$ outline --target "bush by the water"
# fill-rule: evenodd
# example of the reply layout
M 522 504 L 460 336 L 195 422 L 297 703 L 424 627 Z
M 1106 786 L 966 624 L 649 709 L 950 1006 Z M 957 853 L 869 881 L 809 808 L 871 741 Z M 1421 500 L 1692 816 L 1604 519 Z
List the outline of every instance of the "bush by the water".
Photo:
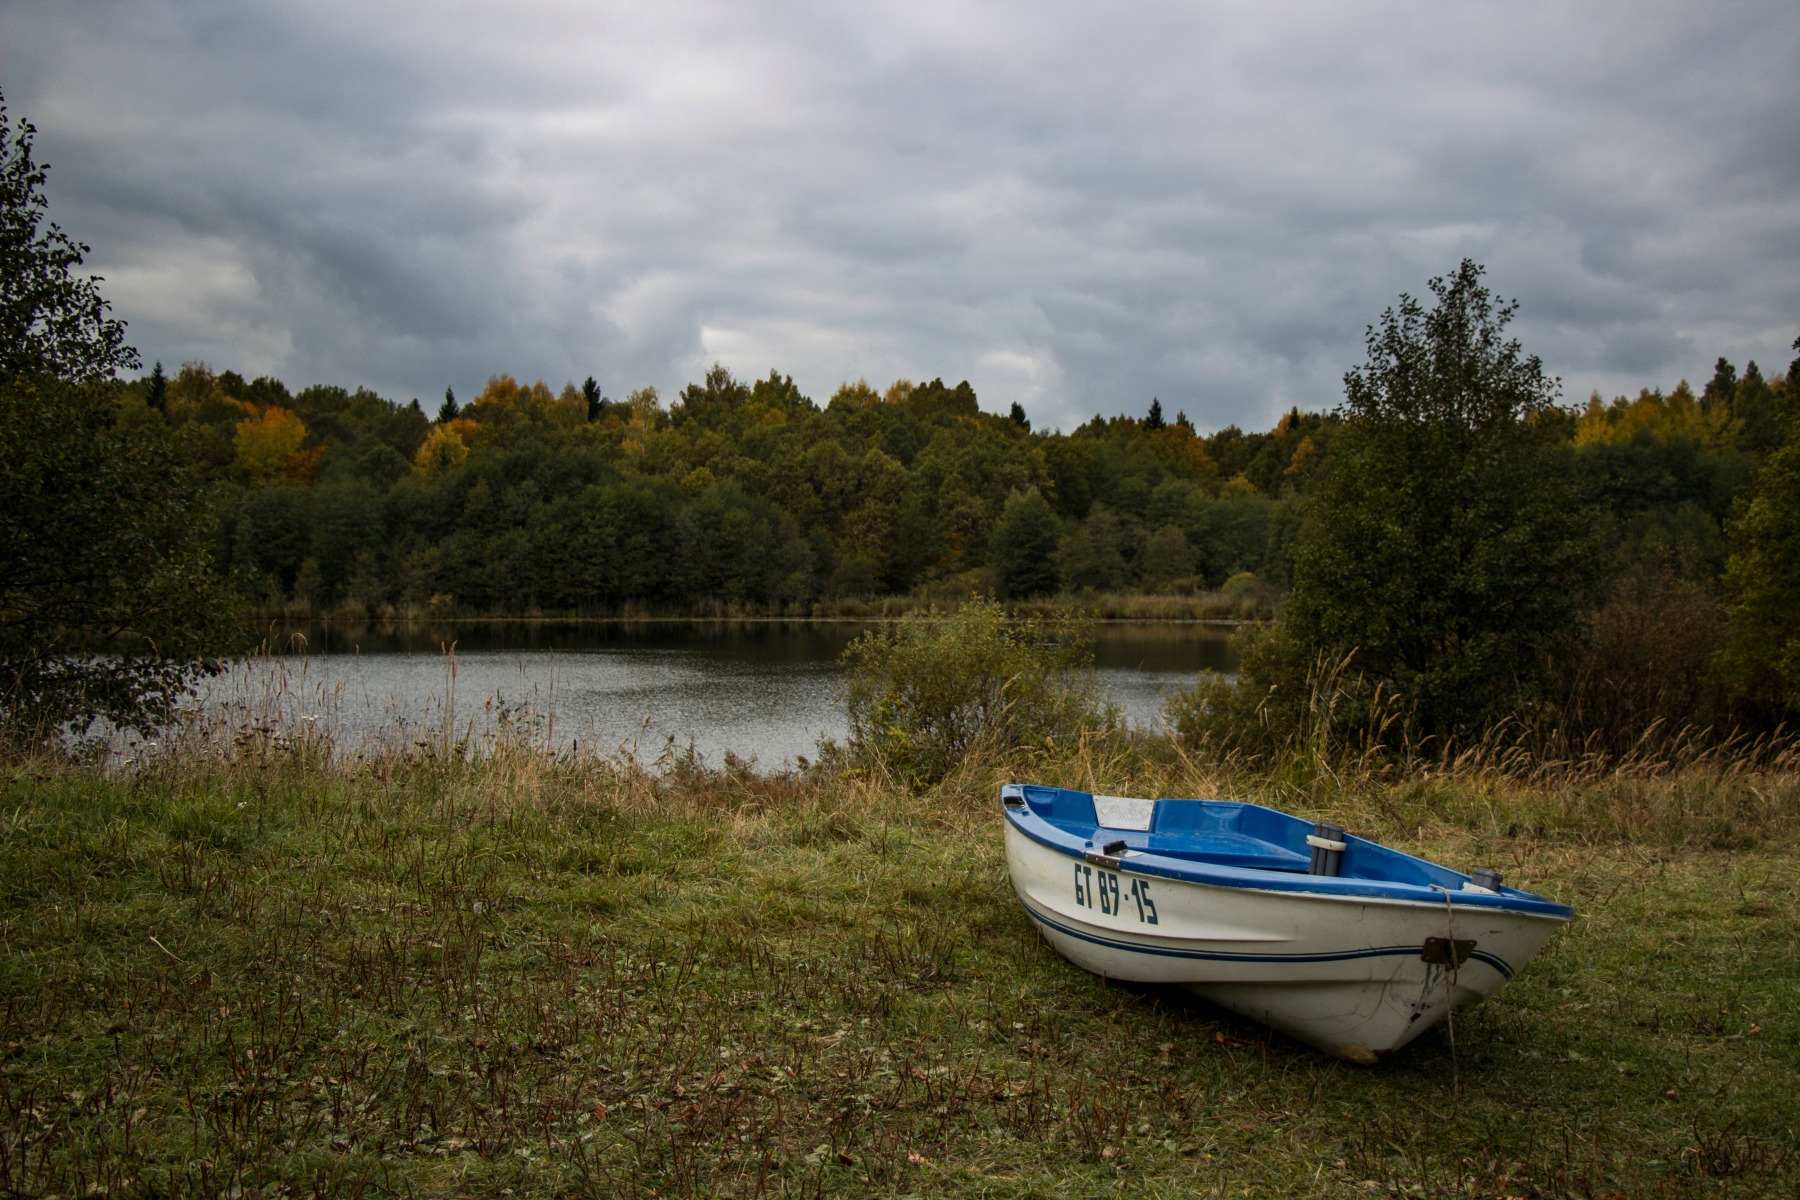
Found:
M 1017 620 L 995 601 L 976 598 L 949 612 L 934 609 L 910 614 L 895 624 L 863 634 L 844 652 L 848 673 L 843 694 L 850 726 L 846 749 L 851 759 L 917 782 L 940 780 L 977 748 L 1035 749 L 1078 738 L 1083 730 L 1115 725 L 1116 713 L 1101 700 L 1092 672 L 1092 637 L 1086 625 L 1076 620 Z

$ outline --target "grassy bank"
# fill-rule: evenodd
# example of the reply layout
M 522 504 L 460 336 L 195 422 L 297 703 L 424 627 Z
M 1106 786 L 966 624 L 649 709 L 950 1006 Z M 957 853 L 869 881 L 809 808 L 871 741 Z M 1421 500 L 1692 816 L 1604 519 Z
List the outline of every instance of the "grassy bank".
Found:
M 1787 1196 L 1799 1189 L 1800 925 L 1800 775 L 1724 764 L 1529 782 L 1467 772 L 1384 780 L 1215 778 L 1161 742 L 1094 750 L 1032 769 L 1043 781 L 1177 795 L 1225 790 L 1318 814 L 1458 865 L 1497 864 L 1515 881 L 1577 906 L 1581 917 L 1495 999 L 1374 1070 L 1338 1063 L 1173 991 L 1113 986 L 1066 965 L 1035 938 L 1007 883 L 992 792 L 1004 772 L 975 766 L 923 795 L 846 777 L 643 771 L 505 746 L 482 761 L 381 757 L 328 762 L 314 747 L 255 742 L 112 774 L 41 761 L 7 768 L 0 808 L 0 1189 L 18 1195 L 710 1195 Z

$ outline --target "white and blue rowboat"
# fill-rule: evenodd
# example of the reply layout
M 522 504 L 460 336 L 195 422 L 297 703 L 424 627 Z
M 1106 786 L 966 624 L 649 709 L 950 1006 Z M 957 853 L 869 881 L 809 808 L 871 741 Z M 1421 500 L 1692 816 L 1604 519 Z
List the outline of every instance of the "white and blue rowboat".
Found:
M 1574 915 L 1570 908 L 1502 884 L 1496 871 L 1467 875 L 1358 837 L 1251 803 L 1114 797 L 1016 783 L 1001 790 L 1008 864 L 1015 890 L 1047 941 L 1069 961 L 1111 980 L 1180 985 L 1219 1005 L 1348 1061 L 1371 1064 L 1437 1024 L 1452 1010 L 1482 1001 L 1525 966 L 1554 932 Z

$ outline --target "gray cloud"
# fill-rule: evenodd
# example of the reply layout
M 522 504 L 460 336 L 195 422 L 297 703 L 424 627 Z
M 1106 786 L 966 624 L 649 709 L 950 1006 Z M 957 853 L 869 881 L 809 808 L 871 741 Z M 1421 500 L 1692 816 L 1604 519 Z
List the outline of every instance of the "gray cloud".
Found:
M 615 396 L 649 383 L 669 394 L 717 358 L 745 376 L 781 369 L 821 400 L 846 378 L 969 377 L 991 410 L 1021 401 L 1039 424 L 1069 427 L 1095 412 L 1142 412 L 1153 394 L 1205 425 L 1265 426 L 1288 405 L 1330 406 L 1380 310 L 1469 255 L 1487 264 L 1494 289 L 1522 301 L 1517 333 L 1578 398 L 1704 377 L 1719 353 L 1782 370 L 1800 317 L 1799 19 L 1790 4 L 1285 4 L 1252 12 L 1236 4 L 909 3 L 407 3 L 191 0 L 1 0 L 0 80 L 12 110 L 38 124 L 55 217 L 80 238 L 145 357 L 371 387 L 398 398 L 472 392 L 495 371 L 558 383 L 594 372 Z

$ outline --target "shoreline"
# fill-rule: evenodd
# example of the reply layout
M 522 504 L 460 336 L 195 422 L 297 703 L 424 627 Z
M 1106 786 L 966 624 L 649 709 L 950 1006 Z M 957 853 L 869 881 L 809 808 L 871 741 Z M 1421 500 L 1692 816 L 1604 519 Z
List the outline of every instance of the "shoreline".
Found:
M 969 596 L 897 596 L 868 601 L 850 601 L 794 607 L 717 604 L 655 609 L 628 606 L 613 612 L 556 612 L 537 610 L 502 612 L 464 611 L 451 606 L 346 604 L 319 609 L 296 604 L 247 608 L 247 618 L 260 624 L 281 621 L 327 624 L 432 624 L 462 621 L 494 623 L 667 623 L 815 624 L 892 622 L 915 613 L 951 610 Z M 1183 597 L 1125 593 L 1062 599 L 1013 601 L 1006 608 L 1017 619 L 1082 619 L 1096 624 L 1199 625 L 1233 628 L 1272 620 L 1277 606 L 1269 597 L 1238 597 L 1215 592 Z
M 252 616 L 259 623 L 285 622 L 325 625 L 436 625 L 456 623 L 508 624 L 718 624 L 817 625 L 875 624 L 896 622 L 907 614 L 872 616 L 843 615 L 803 616 L 737 615 L 715 616 L 693 615 L 642 615 L 574 616 L 537 614 L 483 615 L 353 615 L 337 612 L 321 615 L 262 611 Z M 1183 617 L 1089 616 L 1084 618 L 1095 625 L 1192 625 L 1234 629 L 1262 623 L 1267 618 L 1243 617 Z M 1028 619 L 1042 614 L 1017 614 Z M 1083 615 L 1074 611 L 1069 616 Z

